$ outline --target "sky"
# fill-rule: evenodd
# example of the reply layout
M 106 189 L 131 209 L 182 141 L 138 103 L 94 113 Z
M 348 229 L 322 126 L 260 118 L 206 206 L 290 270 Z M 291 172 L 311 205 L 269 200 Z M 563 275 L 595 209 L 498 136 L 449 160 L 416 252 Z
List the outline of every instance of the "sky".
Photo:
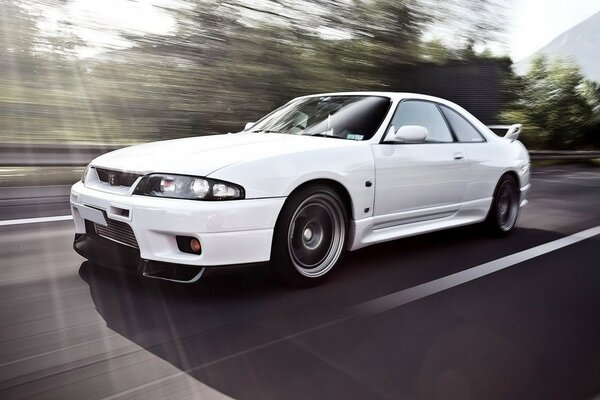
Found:
M 126 48 L 132 45 L 118 35 L 118 31 L 140 34 L 169 34 L 174 32 L 176 28 L 176 20 L 160 7 L 185 7 L 190 5 L 181 0 L 73 0 L 61 9 L 41 7 L 45 17 L 42 27 L 51 31 L 57 27 L 57 21 L 63 19 L 74 21 L 73 32 L 88 43 L 88 47 L 81 48 L 78 53 L 79 58 L 90 57 L 112 48 Z
M 512 9 L 508 14 L 510 22 L 507 31 L 506 38 L 509 55 L 516 62 L 530 55 L 551 41 L 556 37 L 591 16 L 600 11 L 600 0 L 512 0 Z
M 190 5 L 183 0 L 72 0 L 64 10 L 71 21 L 76 21 L 75 33 L 91 45 L 78 51 L 81 58 L 92 56 L 112 47 L 129 47 L 129 43 L 118 37 L 116 31 L 121 30 L 139 33 L 168 34 L 174 32 L 177 22 L 159 7 L 164 6 L 185 7 Z M 510 55 L 515 62 L 527 57 L 559 35 L 600 10 L 600 0 L 508 0 L 510 7 L 507 11 L 508 23 L 504 45 L 492 44 L 488 46 L 498 55 Z M 47 26 L 50 30 L 56 23 L 56 19 L 62 16 L 58 13 L 49 11 L 46 15 Z

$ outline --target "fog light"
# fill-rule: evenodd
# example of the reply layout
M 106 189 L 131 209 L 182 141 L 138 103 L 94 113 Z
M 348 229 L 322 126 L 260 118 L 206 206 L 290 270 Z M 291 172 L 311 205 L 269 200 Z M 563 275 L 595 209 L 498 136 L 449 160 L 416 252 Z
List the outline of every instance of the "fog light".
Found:
M 177 245 L 179 250 L 182 252 L 190 254 L 194 254 L 198 255 L 202 253 L 202 248 L 199 239 L 194 237 L 186 236 L 176 236 Z
M 192 238 L 190 241 L 190 247 L 193 252 L 199 254 L 201 251 L 201 246 L 199 240 L 195 238 Z

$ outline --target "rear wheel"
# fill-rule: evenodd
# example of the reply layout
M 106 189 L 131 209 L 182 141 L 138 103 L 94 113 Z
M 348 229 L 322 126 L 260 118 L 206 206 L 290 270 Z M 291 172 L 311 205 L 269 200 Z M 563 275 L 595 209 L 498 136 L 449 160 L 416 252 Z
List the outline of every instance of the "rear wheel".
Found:
M 514 227 L 518 218 L 519 208 L 519 188 L 514 178 L 509 175 L 503 175 L 496 188 L 491 207 L 486 220 L 486 224 L 492 234 L 503 236 L 508 234 Z
M 271 256 L 272 267 L 276 275 L 284 282 L 300 286 L 312 286 L 323 282 L 328 276 L 330 272 L 340 261 L 345 251 L 347 232 L 347 214 L 342 200 L 336 191 L 325 185 L 318 184 L 309 186 L 293 194 L 288 200 L 284 206 L 275 228 Z

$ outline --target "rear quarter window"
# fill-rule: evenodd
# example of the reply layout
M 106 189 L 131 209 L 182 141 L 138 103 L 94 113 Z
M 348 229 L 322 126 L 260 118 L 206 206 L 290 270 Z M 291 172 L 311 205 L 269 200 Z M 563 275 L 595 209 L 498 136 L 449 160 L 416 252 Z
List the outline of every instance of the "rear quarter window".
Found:
M 461 142 L 475 143 L 480 142 L 484 142 L 485 140 L 478 130 L 471 125 L 465 118 L 455 111 L 446 106 L 440 105 L 440 107 L 458 140 Z

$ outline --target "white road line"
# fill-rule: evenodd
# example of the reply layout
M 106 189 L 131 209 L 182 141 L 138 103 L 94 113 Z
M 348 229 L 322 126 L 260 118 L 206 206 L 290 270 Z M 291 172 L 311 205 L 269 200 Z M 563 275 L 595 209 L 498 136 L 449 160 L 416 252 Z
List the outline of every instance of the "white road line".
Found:
M 194 372 L 271 346 L 280 343 L 297 338 L 346 321 L 356 317 L 380 313 L 406 304 L 440 292 L 531 259 L 598 235 L 600 235 L 600 225 L 569 236 L 522 251 L 433 281 L 371 300 L 357 305 L 347 310 L 344 315 L 336 319 L 256 345 L 186 369 L 181 370 L 174 374 L 160 379 L 161 381 L 175 378 L 183 374 L 190 374 Z
M 73 219 L 71 215 L 64 215 L 62 216 L 43 217 L 35 218 L 18 219 L 12 220 L 6 220 L 0 221 L 0 226 L 7 226 L 27 224 L 40 223 L 49 222 L 64 221 Z
M 600 234 L 600 225 L 569 236 L 525 250 L 433 281 L 371 300 L 350 308 L 344 315 L 337 319 L 268 341 L 234 353 L 223 356 L 189 368 L 178 370 L 173 373 L 104 398 L 103 400 L 114 400 L 123 396 L 133 394 L 147 388 L 182 377 L 189 376 L 194 372 L 271 346 L 288 340 L 292 340 L 302 336 L 343 322 L 352 318 L 380 313 L 432 295 L 503 269 L 593 237 Z M 205 385 L 203 389 L 219 398 L 224 395 Z M 200 385 L 204 385 L 202 382 L 196 381 Z
M 569 236 L 491 261 L 469 269 L 441 278 L 407 289 L 374 299 L 358 305 L 354 309 L 360 314 L 375 314 L 384 312 L 389 310 L 449 289 L 501 270 L 543 255 L 590 238 L 600 234 L 600 225 Z

